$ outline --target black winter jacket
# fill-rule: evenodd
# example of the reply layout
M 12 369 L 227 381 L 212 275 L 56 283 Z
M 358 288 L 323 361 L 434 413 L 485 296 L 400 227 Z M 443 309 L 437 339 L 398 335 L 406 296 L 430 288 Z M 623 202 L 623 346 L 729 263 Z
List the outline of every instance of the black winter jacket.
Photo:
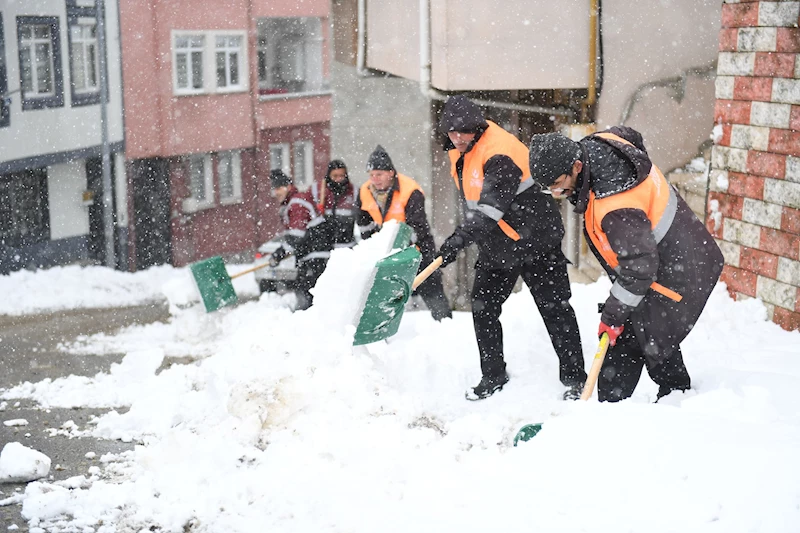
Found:
M 436 249 L 425 211 L 425 201 L 423 193 L 416 189 L 410 195 L 405 208 L 405 223 L 409 225 L 414 233 L 414 242 L 418 247 L 422 255 L 422 266 L 428 265 L 435 257 Z M 360 195 L 356 193 L 356 208 L 357 216 L 356 223 L 360 231 L 361 238 L 365 240 L 380 229 L 374 222 L 369 212 L 361 209 L 361 200 Z M 394 195 L 399 192 L 398 181 L 395 179 L 382 210 L 382 215 L 385 217 Z
M 669 355 L 688 334 L 696 323 L 722 271 L 723 259 L 720 249 L 704 225 L 694 214 L 682 198 L 678 197 L 678 208 L 672 225 L 660 243 L 656 244 L 649 219 L 642 210 L 624 208 L 611 211 L 601 220 L 601 226 L 618 258 L 619 266 L 617 271 L 612 270 L 586 235 L 586 240 L 608 275 L 630 293 L 645 296 L 639 304 L 633 308 L 610 294 L 604 305 L 602 321 L 610 325 L 632 327 L 646 356 L 657 362 Z M 631 189 L 646 179 L 652 166 L 639 133 L 626 126 L 606 130 L 636 145 L 631 147 L 592 136 L 581 139 L 583 170 L 579 176 L 575 194 L 570 199 L 579 214 L 586 213 L 592 190 L 599 199 Z M 683 296 L 682 302 L 676 302 L 650 289 L 653 280 Z
M 461 207 L 464 214 L 463 221 L 453 233 L 461 238 L 464 247 L 476 242 L 479 250 L 476 268 L 491 269 L 511 268 L 523 262 L 532 261 L 555 254 L 564 260 L 560 247 L 564 234 L 563 223 L 556 203 L 551 196 L 543 194 L 537 185 L 519 195 L 515 195 L 523 172 L 508 155 L 496 154 L 484 163 L 484 179 L 479 203 L 491 206 L 504 214 L 503 219 L 521 236 L 519 241 L 511 240 L 498 226 L 497 221 L 477 210 L 468 209 L 464 195 L 460 188 Z M 455 165 L 458 178 L 463 184 L 463 169 L 464 161 L 463 153 Z M 478 131 L 468 151 L 481 142 L 482 131 Z M 443 147 L 448 151 L 456 147 L 448 140 Z

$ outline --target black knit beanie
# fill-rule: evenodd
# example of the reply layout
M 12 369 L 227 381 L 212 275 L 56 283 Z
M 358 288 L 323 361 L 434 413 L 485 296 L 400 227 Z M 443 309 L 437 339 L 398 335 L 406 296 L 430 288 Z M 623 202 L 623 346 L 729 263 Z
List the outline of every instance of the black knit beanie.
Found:
M 390 171 L 395 169 L 391 159 L 388 154 L 382 146 L 378 145 L 369 157 L 367 164 L 367 171 L 376 170 L 381 170 Z
M 534 134 L 530 143 L 529 162 L 532 176 L 542 187 L 550 187 L 561 175 L 571 173 L 574 162 L 580 158 L 581 149 L 579 144 L 558 133 Z
M 288 176 L 280 169 L 275 169 L 270 171 L 270 177 L 272 188 L 276 188 L 284 186 L 292 185 L 292 178 Z

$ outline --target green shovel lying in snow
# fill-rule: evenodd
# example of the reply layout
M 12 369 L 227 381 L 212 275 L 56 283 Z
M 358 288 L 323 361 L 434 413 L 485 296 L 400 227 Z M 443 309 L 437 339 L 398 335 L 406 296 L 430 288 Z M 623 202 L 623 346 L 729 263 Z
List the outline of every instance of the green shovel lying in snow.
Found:
M 593 362 L 581 395 L 580 400 L 587 401 L 592 395 L 605 357 L 609 346 L 609 338 L 607 333 L 603 333 L 600 339 L 598 349 L 593 359 Z M 534 424 L 528 424 L 522 427 L 517 433 L 513 441 L 513 445 L 517 446 L 518 442 L 525 442 L 531 439 L 542 430 L 542 423 L 536 423 Z

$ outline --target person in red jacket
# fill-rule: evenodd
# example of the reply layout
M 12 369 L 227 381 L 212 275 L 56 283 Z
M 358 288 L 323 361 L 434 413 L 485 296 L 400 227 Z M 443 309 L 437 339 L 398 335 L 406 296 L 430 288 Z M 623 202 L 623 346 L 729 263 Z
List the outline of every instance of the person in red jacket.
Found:
M 322 184 L 315 181 L 310 188 L 316 206 L 325 219 L 332 239 L 334 248 L 351 247 L 355 245 L 354 229 L 355 225 L 357 193 L 349 179 L 348 171 L 344 162 L 340 160 L 331 160 L 328 165 L 327 172 Z
M 311 193 L 298 191 L 290 177 L 279 169 L 271 171 L 271 194 L 280 204 L 280 216 L 284 229 L 282 236 L 285 243 L 272 254 L 271 261 L 275 265 L 292 253 L 297 261 L 298 275 L 294 288 L 297 299 L 297 310 L 305 310 L 313 304 L 313 298 L 310 291 L 324 270 L 332 247 L 332 242 L 323 217 L 317 212 Z

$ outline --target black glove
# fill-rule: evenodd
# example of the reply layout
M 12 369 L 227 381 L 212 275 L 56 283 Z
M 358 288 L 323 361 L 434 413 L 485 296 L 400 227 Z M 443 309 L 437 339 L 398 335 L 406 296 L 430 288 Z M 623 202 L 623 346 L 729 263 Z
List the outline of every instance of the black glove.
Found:
M 287 251 L 281 246 L 273 252 L 270 259 L 270 263 L 274 266 L 278 264 L 289 255 Z
M 464 239 L 459 235 L 455 233 L 448 237 L 440 248 L 438 255 L 442 257 L 443 261 L 441 267 L 444 267 L 455 261 L 458 254 L 464 246 Z

